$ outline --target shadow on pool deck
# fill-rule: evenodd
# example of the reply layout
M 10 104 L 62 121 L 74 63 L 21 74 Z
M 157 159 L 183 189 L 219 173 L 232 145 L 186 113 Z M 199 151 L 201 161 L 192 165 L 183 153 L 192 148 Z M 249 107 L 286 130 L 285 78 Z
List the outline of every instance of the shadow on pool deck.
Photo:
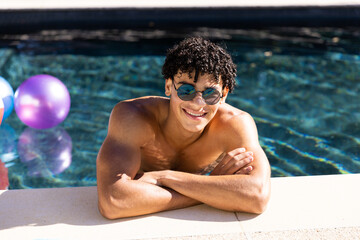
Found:
M 80 187 L 76 188 L 63 188 L 15 190 L 4 191 L 0 196 L 0 205 L 2 209 L 0 213 L 1 218 L 0 223 L 0 230 L 22 226 L 43 226 L 61 223 L 73 225 L 82 225 L 87 226 L 135 221 L 145 217 L 135 217 L 116 220 L 107 220 L 101 216 L 97 208 L 97 196 L 96 187 Z M 158 217 L 189 221 L 229 222 L 233 220 L 226 217 L 232 214 L 235 221 L 236 219 L 235 214 L 222 211 L 204 205 L 185 209 L 162 212 L 157 214 Z M 192 211 L 192 208 L 196 208 L 196 211 Z M 144 218 L 151 216 L 149 215 Z
M 217 234 L 225 232 L 238 232 L 240 228 L 239 224 L 234 213 L 219 210 L 203 205 L 177 210 L 158 213 L 140 217 L 127 218 L 116 220 L 107 220 L 100 215 L 97 208 L 97 200 L 96 187 L 80 187 L 76 188 L 63 188 L 20 190 L 12 190 L 0 192 L 0 239 L 7 239 L 6 236 L 19 236 L 20 238 L 31 236 L 31 239 L 42 237 L 49 238 L 64 239 L 73 238 L 77 235 L 76 239 L 89 238 L 97 239 L 101 236 L 113 233 L 104 239 L 110 239 L 115 236 L 121 235 L 123 239 L 129 239 L 149 237 L 176 236 L 180 236 L 186 233 L 198 234 Z

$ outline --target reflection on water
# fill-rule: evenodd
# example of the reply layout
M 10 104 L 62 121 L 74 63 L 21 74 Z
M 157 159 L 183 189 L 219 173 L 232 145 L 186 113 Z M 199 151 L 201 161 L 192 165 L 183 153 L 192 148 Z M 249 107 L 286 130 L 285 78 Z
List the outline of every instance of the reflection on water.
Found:
M 17 158 L 16 147 L 16 133 L 14 129 L 9 125 L 6 123 L 2 123 L 0 127 L 0 159 L 5 163 L 9 163 L 5 166 L 12 165 L 11 161 Z
M 19 138 L 17 147 L 20 159 L 28 168 L 28 175 L 31 176 L 46 177 L 54 174 L 58 174 L 62 172 L 70 166 L 72 157 L 72 140 L 66 131 L 59 127 L 45 130 L 39 130 L 30 128 L 26 128 Z

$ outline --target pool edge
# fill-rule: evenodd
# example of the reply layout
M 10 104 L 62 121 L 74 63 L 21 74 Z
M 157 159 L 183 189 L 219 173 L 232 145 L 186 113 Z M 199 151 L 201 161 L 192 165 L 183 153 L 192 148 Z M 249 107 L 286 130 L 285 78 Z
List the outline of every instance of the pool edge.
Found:
M 101 236 L 112 239 L 122 233 L 123 239 L 141 239 L 148 238 L 163 239 L 172 237 L 180 239 L 192 236 L 199 238 L 211 235 L 213 239 L 223 235 L 234 236 L 238 238 L 261 235 L 260 233 L 272 232 L 276 234 L 281 234 L 294 232 L 308 234 L 312 233 L 311 229 L 321 229 L 318 231 L 333 231 L 342 228 L 356 231 L 360 229 L 360 193 L 354 191 L 360 179 L 360 174 L 348 174 L 344 175 L 333 175 L 298 177 L 272 178 L 272 196 L 267 210 L 261 215 L 225 212 L 203 205 L 139 217 L 112 221 L 104 219 L 97 211 L 96 200 L 96 187 L 87 187 L 17 190 L 0 191 L 0 222 L 0 238 L 5 239 L 10 236 L 17 238 L 25 236 L 29 239 L 41 238 L 50 239 L 97 239 Z

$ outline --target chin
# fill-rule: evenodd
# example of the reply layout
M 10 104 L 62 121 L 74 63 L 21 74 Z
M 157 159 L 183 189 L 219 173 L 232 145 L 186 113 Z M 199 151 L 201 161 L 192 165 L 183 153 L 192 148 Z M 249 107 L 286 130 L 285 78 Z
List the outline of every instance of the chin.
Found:
M 203 131 L 204 129 L 208 124 L 210 120 L 206 118 L 205 118 L 198 121 L 194 121 L 187 119 L 185 120 L 188 120 L 183 123 L 183 127 L 186 131 L 194 133 L 198 133 Z

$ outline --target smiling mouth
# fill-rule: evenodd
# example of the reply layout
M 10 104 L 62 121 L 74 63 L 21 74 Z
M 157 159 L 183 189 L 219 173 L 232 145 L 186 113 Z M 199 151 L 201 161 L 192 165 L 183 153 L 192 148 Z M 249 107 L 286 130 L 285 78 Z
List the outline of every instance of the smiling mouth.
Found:
M 188 115 L 193 118 L 199 118 L 203 117 L 208 113 L 203 113 L 197 114 L 189 112 L 184 109 L 182 110 Z

